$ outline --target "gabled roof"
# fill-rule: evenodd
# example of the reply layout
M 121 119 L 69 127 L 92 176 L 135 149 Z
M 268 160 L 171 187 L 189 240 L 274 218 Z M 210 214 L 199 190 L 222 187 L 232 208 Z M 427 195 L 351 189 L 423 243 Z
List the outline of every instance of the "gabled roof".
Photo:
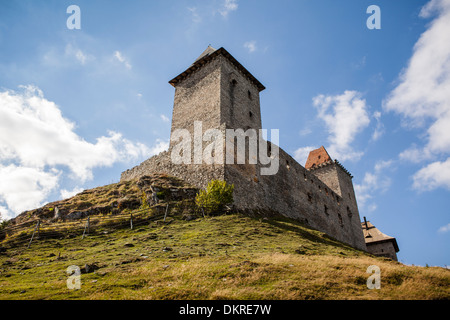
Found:
M 322 164 L 332 160 L 325 148 L 322 145 L 320 148 L 313 150 L 310 152 L 307 160 L 305 166 L 306 169 L 310 169 L 314 167 L 316 167 Z
M 378 229 L 371 223 L 369 221 L 365 221 L 361 223 L 366 244 L 367 245 L 378 243 L 387 242 L 392 242 L 394 246 L 395 251 L 398 252 L 399 248 L 396 239 L 383 233 Z
M 248 70 L 244 67 L 229 53 L 222 47 L 217 50 L 210 46 L 208 47 L 194 62 L 189 68 L 180 74 L 176 77 L 169 81 L 169 85 L 170 84 L 175 87 L 178 83 L 186 78 L 191 74 L 197 70 L 202 66 L 216 57 L 220 55 L 225 57 L 239 70 L 252 82 L 255 84 L 259 91 L 266 89 Z

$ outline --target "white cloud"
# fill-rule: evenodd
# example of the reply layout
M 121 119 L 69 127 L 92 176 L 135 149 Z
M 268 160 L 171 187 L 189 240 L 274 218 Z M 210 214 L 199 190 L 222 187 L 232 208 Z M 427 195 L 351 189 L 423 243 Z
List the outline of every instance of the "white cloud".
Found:
M 123 138 L 120 133 L 109 131 L 107 136 L 102 136 L 96 139 L 95 143 L 88 142 L 74 132 L 75 124 L 65 118 L 56 104 L 44 98 L 42 91 L 32 86 L 22 87 L 23 92 L 5 91 L 0 93 L 0 177 L 0 205 L 8 207 L 12 211 L 16 213 L 39 206 L 58 185 L 59 176 L 69 174 L 69 178 L 76 179 L 81 183 L 93 178 L 92 169 L 100 167 L 109 167 L 118 162 L 128 162 L 140 157 L 151 155 L 153 150 L 140 143 L 135 143 Z M 156 148 L 160 147 L 159 143 Z
M 198 12 L 196 7 L 187 7 L 188 10 L 191 14 L 193 24 L 194 23 L 200 23 L 202 20 Z
M 414 163 L 419 163 L 433 158 L 433 155 L 428 151 L 430 150 L 422 149 L 418 148 L 416 145 L 412 145 L 411 147 L 403 151 L 399 154 L 399 159 L 404 161 L 408 161 Z
M 2 177 L 0 180 L 0 203 L 3 202 L 8 206 L 8 218 L 12 218 L 12 212 L 17 213 L 43 205 L 42 202 L 57 185 L 60 171 L 54 170 L 46 170 L 42 168 L 38 168 L 19 166 L 12 164 L 6 166 L 0 165 L 0 176 Z
M 372 212 L 376 210 L 377 206 L 372 200 L 376 192 L 386 192 L 389 188 L 391 184 L 391 179 L 388 174 L 385 174 L 384 171 L 389 168 L 392 168 L 393 164 L 393 160 L 388 160 L 384 161 L 380 161 L 375 164 L 373 172 L 366 172 L 364 176 L 363 181 L 359 184 L 355 184 L 354 186 L 356 197 L 360 211 L 364 211 L 368 213 Z
M 114 58 L 118 60 L 120 63 L 124 64 L 124 65 L 127 69 L 131 69 L 132 67 L 128 60 L 124 57 L 120 51 L 115 51 L 114 54 Z
M 166 116 L 163 114 L 161 114 L 160 117 L 164 122 L 170 122 L 170 119 Z
M 6 207 L 2 206 L 0 206 L 0 222 L 4 220 L 8 220 L 13 217 L 13 216 Z
M 424 191 L 431 190 L 435 189 L 439 187 L 443 187 L 450 190 L 450 158 L 443 162 L 439 161 L 433 162 L 424 167 L 414 174 L 413 179 L 413 188 L 420 191 Z
M 94 57 L 85 53 L 80 49 L 71 44 L 67 44 L 65 48 L 65 54 L 67 57 L 71 57 L 76 59 L 80 64 L 85 65 L 88 60 L 92 60 L 93 58 Z
M 450 231 L 450 223 L 448 224 L 443 226 L 438 229 L 438 232 L 441 233 L 445 233 Z
M 332 158 L 336 158 L 342 161 L 349 160 L 359 160 L 363 153 L 359 152 L 353 150 L 352 143 L 357 135 L 371 122 L 367 111 L 368 107 L 365 100 L 361 98 L 361 94 L 356 91 L 346 91 L 342 94 L 333 96 L 319 95 L 313 98 L 313 103 L 318 111 L 318 117 L 325 122 L 329 135 L 328 139 L 330 144 L 327 148 Z
M 377 111 L 376 110 L 373 114 L 373 117 L 376 121 L 376 127 L 372 135 L 372 140 L 375 141 L 379 139 L 384 133 L 384 126 L 380 119 L 381 119 L 381 112 Z
M 294 157 L 297 161 L 299 163 L 304 166 L 307 160 L 309 153 L 313 150 L 317 149 L 319 147 L 313 146 L 307 146 L 298 149 L 294 151 Z
M 390 93 L 384 103 L 384 109 L 395 112 L 404 116 L 408 126 L 423 129 L 425 136 L 425 144 L 421 147 L 413 146 L 401 153 L 399 158 L 408 159 L 414 162 L 427 161 L 435 161 L 414 174 L 414 187 L 421 190 L 433 189 L 440 186 L 449 187 L 446 172 L 443 172 L 442 177 L 437 176 L 435 171 L 438 167 L 444 170 L 448 170 L 448 160 L 444 162 L 437 161 L 439 157 L 450 153 L 450 97 L 450 31 L 450 0 L 432 0 L 421 9 L 420 16 L 424 18 L 429 18 L 435 16 L 427 29 L 420 37 L 414 47 L 413 54 L 405 70 L 401 73 L 398 86 Z M 433 175 L 427 178 L 426 174 Z
M 60 190 L 60 193 L 61 199 L 65 199 L 70 198 L 83 191 L 85 189 L 77 187 L 76 187 L 72 190 L 68 190 L 64 189 Z
M 224 0 L 223 6 L 222 7 L 219 11 L 220 13 L 223 17 L 227 17 L 230 12 L 235 11 L 236 11 L 238 7 L 237 0 Z
M 151 156 L 156 155 L 164 151 L 168 150 L 169 146 L 169 141 L 156 140 L 156 145 L 150 149 L 150 154 Z
M 304 128 L 299 131 L 299 135 L 302 136 L 306 136 L 312 133 L 312 132 L 311 128 L 305 127 L 307 128 Z
M 249 53 L 255 52 L 257 49 L 256 45 L 256 41 L 252 40 L 254 41 L 248 41 L 244 43 L 244 47 L 249 51 Z

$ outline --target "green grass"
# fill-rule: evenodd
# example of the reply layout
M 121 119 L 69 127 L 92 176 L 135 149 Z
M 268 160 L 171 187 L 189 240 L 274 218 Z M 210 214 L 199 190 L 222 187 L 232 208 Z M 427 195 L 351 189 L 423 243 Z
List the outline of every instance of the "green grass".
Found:
M 0 299 L 268 299 L 450 299 L 450 271 L 445 268 L 408 266 L 387 259 L 375 257 L 331 239 L 322 233 L 305 227 L 286 218 L 261 219 L 235 214 L 186 221 L 178 217 L 170 217 L 168 225 L 158 221 L 131 229 L 122 229 L 107 233 L 99 231 L 82 240 L 81 235 L 74 238 L 35 240 L 28 251 L 25 245 L 7 250 L 6 254 L 0 255 Z M 100 268 L 93 273 L 81 274 L 81 290 L 69 290 L 66 284 L 67 276 L 66 269 L 71 265 L 83 266 L 93 263 Z M 381 270 L 381 290 L 368 290 L 366 283 L 369 276 L 366 272 L 369 265 L 378 265 Z

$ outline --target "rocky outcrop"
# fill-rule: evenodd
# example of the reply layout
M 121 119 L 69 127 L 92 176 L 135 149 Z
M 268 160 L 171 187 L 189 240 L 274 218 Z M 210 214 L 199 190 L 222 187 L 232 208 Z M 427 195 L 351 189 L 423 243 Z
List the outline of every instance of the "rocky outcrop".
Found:
M 21 224 L 38 218 L 45 221 L 72 220 L 82 219 L 88 216 L 103 214 L 118 214 L 125 210 L 133 210 L 138 209 L 145 204 L 152 205 L 156 204 L 155 199 L 163 203 L 167 202 L 188 200 L 193 201 L 199 189 L 196 187 L 186 183 L 184 180 L 160 173 L 153 173 L 153 174 L 142 176 L 138 178 L 83 191 L 73 197 L 66 199 L 49 203 L 42 207 L 22 213 L 10 221 L 10 225 Z

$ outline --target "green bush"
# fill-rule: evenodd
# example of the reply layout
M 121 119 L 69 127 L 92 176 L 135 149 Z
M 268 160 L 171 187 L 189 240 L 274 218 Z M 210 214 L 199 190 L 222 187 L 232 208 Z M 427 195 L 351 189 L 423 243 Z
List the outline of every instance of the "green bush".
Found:
M 195 201 L 198 208 L 204 208 L 205 213 L 213 213 L 223 211 L 224 207 L 229 204 L 233 203 L 233 197 L 234 185 L 229 185 L 226 181 L 216 180 L 212 180 L 207 186 L 206 190 L 200 190 L 196 197 Z
M 10 221 L 8 220 L 1 220 L 0 218 L 0 230 L 4 230 L 8 225 Z
M 146 191 L 142 191 L 141 200 L 141 204 L 140 209 L 149 209 L 150 207 L 150 206 L 147 200 L 147 196 L 145 192 Z

